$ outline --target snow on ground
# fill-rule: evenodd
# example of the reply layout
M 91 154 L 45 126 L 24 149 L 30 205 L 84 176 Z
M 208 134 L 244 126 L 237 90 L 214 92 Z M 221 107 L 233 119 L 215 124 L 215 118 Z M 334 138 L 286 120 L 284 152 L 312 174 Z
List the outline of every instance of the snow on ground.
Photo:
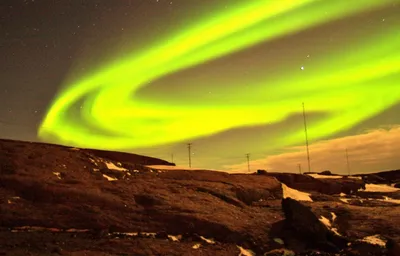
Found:
M 206 242 L 210 244 L 215 244 L 215 241 L 212 239 L 208 239 L 202 236 L 200 236 L 201 239 Z
M 343 177 L 344 176 L 338 175 L 328 175 L 312 174 L 306 174 L 316 179 L 342 179 Z M 347 176 L 347 178 L 352 179 L 356 179 L 360 180 L 363 178 L 356 176 Z
M 326 175 L 314 174 L 306 174 L 314 178 L 319 179 L 341 179 L 343 176 Z
M 349 203 L 349 199 L 347 198 L 340 198 L 340 202 L 341 201 L 348 204 Z
M 380 201 L 388 202 L 398 204 L 400 204 L 400 200 L 398 199 L 393 199 L 386 196 L 384 196 L 384 199 L 377 199 Z
M 215 171 L 215 170 L 200 168 L 193 168 L 178 166 L 159 165 L 158 165 L 146 165 L 146 167 L 148 167 L 152 169 L 161 170 L 191 170 L 195 171 L 202 170 L 206 170 Z
M 115 178 L 109 176 L 105 174 L 103 174 L 103 177 L 107 179 L 109 181 L 114 181 L 119 179 Z
M 332 222 L 334 222 L 336 220 L 337 216 L 334 212 L 331 212 L 332 218 Z
M 360 241 L 368 243 L 375 245 L 378 245 L 384 247 L 386 246 L 386 242 L 379 237 L 381 236 L 377 235 L 373 235 L 375 236 L 371 236 L 363 237 L 365 238 L 358 240 Z
M 168 235 L 168 238 L 173 241 L 176 242 L 174 241 L 179 242 L 182 238 L 182 236 L 180 235 L 176 236 L 172 235 Z
M 201 244 L 198 243 L 198 244 L 193 245 L 192 248 L 195 249 L 199 249 L 201 245 Z
M 366 192 L 395 192 L 400 191 L 400 189 L 399 188 L 395 188 L 385 184 L 366 184 L 366 190 L 360 189 L 357 191 Z
M 351 179 L 355 179 L 362 180 L 362 177 L 358 176 L 347 176 L 347 178 Z
M 53 172 L 54 175 L 57 176 L 58 179 L 61 179 L 61 173 L 59 172 Z
M 333 228 L 331 223 L 330 220 L 323 216 L 322 216 L 319 218 L 320 222 L 321 222 L 330 230 L 334 233 L 339 236 L 342 236 L 338 233 L 337 228 Z
M 253 251 L 246 249 L 242 248 L 244 247 L 238 246 L 236 247 L 238 247 L 240 251 L 239 256 L 255 256 L 255 253 Z
M 312 200 L 309 193 L 302 192 L 291 188 L 282 183 L 283 195 L 284 198 L 291 198 L 298 201 L 308 201 L 312 202 Z
M 106 165 L 108 169 L 113 170 L 120 171 L 124 171 L 124 172 L 128 171 L 127 169 L 120 167 L 111 162 L 105 162 Z

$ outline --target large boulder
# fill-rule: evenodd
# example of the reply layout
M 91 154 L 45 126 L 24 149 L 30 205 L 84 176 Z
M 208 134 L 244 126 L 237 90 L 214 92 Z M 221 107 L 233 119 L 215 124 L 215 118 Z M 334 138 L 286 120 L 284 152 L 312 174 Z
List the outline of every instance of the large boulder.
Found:
M 332 175 L 331 171 L 327 170 L 325 171 L 323 171 L 318 174 L 323 175 L 329 176 Z
M 387 183 L 387 180 L 384 178 L 380 176 L 374 174 L 370 174 L 370 175 L 363 176 L 363 179 L 366 183 L 381 184 Z
M 257 175 L 262 175 L 267 174 L 267 171 L 262 169 L 257 170 L 257 174 L 256 172 Z
M 400 255 L 400 245 L 393 240 L 394 239 L 388 238 L 390 239 L 387 239 L 386 247 L 388 250 L 388 256 L 396 256 Z
M 326 227 L 308 207 L 295 200 L 290 198 L 285 198 L 287 199 L 282 199 L 282 209 L 284 213 L 285 217 L 286 226 L 293 231 L 295 235 L 305 243 L 307 248 L 317 248 L 321 249 L 325 251 L 337 252 L 346 247 L 347 239 L 339 237 Z

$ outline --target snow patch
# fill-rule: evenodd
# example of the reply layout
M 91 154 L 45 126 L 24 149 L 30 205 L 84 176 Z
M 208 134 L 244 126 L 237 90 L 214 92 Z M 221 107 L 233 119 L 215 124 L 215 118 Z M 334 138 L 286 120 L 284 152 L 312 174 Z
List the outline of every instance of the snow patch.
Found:
M 128 236 L 138 236 L 138 232 L 128 232 L 126 233 L 119 233 L 117 234 L 122 234 Z
M 339 200 L 343 202 L 348 204 L 350 199 L 346 198 L 340 198 Z
M 346 195 L 346 194 L 342 192 L 343 193 L 340 193 L 341 198 L 342 197 L 345 197 Z
M 332 218 L 332 222 L 333 222 L 337 219 L 337 215 L 333 212 L 331 212 Z
M 339 179 L 343 178 L 343 176 L 329 175 L 312 174 L 311 174 L 306 174 L 316 179 Z
M 244 247 L 238 246 L 237 246 L 240 251 L 239 256 L 255 256 L 255 254 L 252 250 L 246 249 L 242 248 Z
M 333 228 L 331 223 L 330 220 L 323 216 L 321 216 L 319 220 L 320 220 L 320 222 L 324 224 L 327 228 L 337 235 L 340 236 L 341 236 L 338 232 L 337 228 Z
M 201 245 L 200 243 L 196 244 L 191 247 L 194 249 L 199 249 Z
M 298 201 L 308 201 L 312 202 L 313 201 L 311 198 L 309 193 L 302 192 L 291 188 L 282 183 L 283 197 L 286 198 L 291 198 Z
M 96 166 L 98 166 L 97 162 L 93 159 L 91 158 L 88 159 Z
M 200 168 L 191 168 L 179 166 L 160 165 L 159 165 L 147 165 L 145 166 L 154 170 L 191 170 L 195 171 L 204 170 L 216 171 L 216 170 Z
M 53 172 L 54 175 L 57 176 L 58 179 L 61 179 L 61 173 L 59 172 Z
M 111 162 L 105 162 L 106 165 L 108 169 L 112 170 L 121 171 L 125 172 L 128 171 L 127 169 L 120 167 Z
M 316 179 L 340 179 L 344 178 L 344 176 L 338 175 L 329 175 L 313 174 L 306 174 Z M 346 176 L 346 178 L 351 179 L 363 180 L 362 179 L 362 178 L 357 176 Z
M 321 216 L 319 220 L 327 227 L 330 228 L 331 227 L 331 223 L 330 223 L 329 219 L 325 218 L 327 217 Z
M 168 238 L 173 241 L 175 242 L 179 242 L 182 238 L 182 235 L 175 236 L 173 235 L 168 235 Z
M 115 181 L 119 179 L 115 178 L 109 176 L 105 174 L 103 174 L 103 177 L 107 179 L 109 181 Z
M 373 235 L 375 236 L 371 236 L 363 237 L 365 238 L 358 240 L 360 241 L 375 245 L 380 245 L 378 246 L 385 247 L 386 245 L 386 241 L 385 241 L 378 235 Z
M 362 177 L 358 176 L 347 176 L 347 178 L 353 179 L 362 180 Z
M 215 241 L 212 239 L 208 239 L 202 236 L 200 236 L 201 239 L 206 242 L 210 244 L 215 244 Z
M 384 199 L 378 199 L 378 201 L 390 202 L 391 203 L 400 204 L 400 200 L 398 199 L 393 199 L 386 196 L 384 196 Z
M 359 191 L 366 192 L 395 192 L 400 191 L 400 189 L 399 188 L 395 188 L 388 185 L 382 184 L 366 184 L 366 188 L 365 190 L 361 189 L 357 190 Z

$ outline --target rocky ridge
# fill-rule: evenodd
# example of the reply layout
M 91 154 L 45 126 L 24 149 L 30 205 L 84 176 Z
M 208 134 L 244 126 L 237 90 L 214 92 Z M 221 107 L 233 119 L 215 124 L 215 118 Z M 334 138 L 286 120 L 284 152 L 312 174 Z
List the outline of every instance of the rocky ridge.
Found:
M 286 173 L 234 174 L 212 171 L 192 171 L 184 170 L 168 171 L 151 167 L 151 165 L 172 165 L 166 161 L 124 153 L 72 148 L 46 144 L 1 140 L 0 145 L 0 255 L 392 255 L 396 255 L 400 241 L 400 204 L 394 200 L 400 199 L 400 192 L 387 182 L 371 185 L 366 180 L 351 177 L 325 178 Z

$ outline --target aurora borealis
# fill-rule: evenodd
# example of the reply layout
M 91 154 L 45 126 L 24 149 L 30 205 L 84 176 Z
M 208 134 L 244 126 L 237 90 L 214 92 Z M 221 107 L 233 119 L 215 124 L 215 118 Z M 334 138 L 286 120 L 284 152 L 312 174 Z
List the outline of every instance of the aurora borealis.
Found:
M 185 164 L 185 143 L 193 142 L 204 146 L 198 148 L 199 158 L 197 164 L 217 168 L 224 164 L 236 164 L 246 161 L 241 156 L 248 152 L 256 152 L 256 159 L 271 153 L 283 152 L 286 147 L 300 146 L 304 145 L 304 128 L 296 116 L 301 115 L 303 101 L 305 102 L 309 120 L 308 128 L 311 142 L 334 137 L 355 127 L 398 105 L 400 101 L 400 42 L 398 6 L 400 0 L 367 0 L 359 1 L 339 0 L 294 0 L 267 1 L 253 0 L 249 1 L 223 1 L 227 5 L 206 3 L 208 11 L 190 17 L 195 8 L 185 8 L 186 17 L 174 17 L 180 24 L 152 41 L 145 36 L 132 35 L 132 39 L 141 41 L 142 48 L 125 46 L 121 54 L 85 69 L 76 76 L 76 70 L 71 69 L 44 116 L 38 130 L 38 137 L 44 141 L 83 147 L 97 148 L 145 153 L 154 150 L 156 156 L 164 158 L 172 153 L 177 154 L 176 159 Z M 283 125 L 291 119 L 297 119 L 296 124 Z M 181 156 L 176 153 L 176 147 L 182 147 Z M 85 60 L 83 56 L 75 64 Z M 272 132 L 268 127 L 275 127 Z

